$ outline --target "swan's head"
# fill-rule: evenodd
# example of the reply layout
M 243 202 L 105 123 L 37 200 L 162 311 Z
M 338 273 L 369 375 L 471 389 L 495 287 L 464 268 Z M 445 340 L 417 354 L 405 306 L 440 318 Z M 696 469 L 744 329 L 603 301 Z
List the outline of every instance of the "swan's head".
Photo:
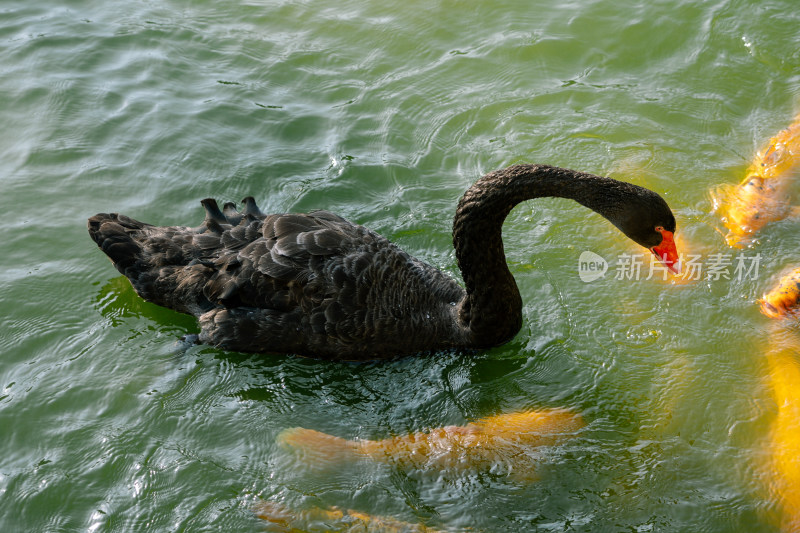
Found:
M 634 194 L 625 199 L 620 205 L 624 206 L 612 221 L 619 229 L 635 242 L 651 251 L 656 257 L 660 261 L 676 275 L 681 274 L 681 264 L 674 238 L 676 223 L 674 216 L 666 202 L 657 194 L 647 189 L 632 185 Z

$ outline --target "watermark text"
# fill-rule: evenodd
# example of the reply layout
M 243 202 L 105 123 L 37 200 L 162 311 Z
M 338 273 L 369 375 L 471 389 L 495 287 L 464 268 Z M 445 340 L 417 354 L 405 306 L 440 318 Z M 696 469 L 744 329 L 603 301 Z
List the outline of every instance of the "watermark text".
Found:
M 666 265 L 657 259 L 654 255 L 645 253 L 635 254 L 621 253 L 611 265 L 600 255 L 590 251 L 583 251 L 578 260 L 578 272 L 582 281 L 589 282 L 604 277 L 607 271 L 611 270 L 616 280 L 643 280 L 660 279 L 665 280 L 673 278 L 689 281 L 707 280 L 711 281 L 726 280 L 733 280 L 737 281 L 758 279 L 761 255 L 757 253 L 752 255 L 744 253 L 714 253 L 704 257 L 698 254 L 680 255 L 682 270 L 680 275 L 673 274 Z

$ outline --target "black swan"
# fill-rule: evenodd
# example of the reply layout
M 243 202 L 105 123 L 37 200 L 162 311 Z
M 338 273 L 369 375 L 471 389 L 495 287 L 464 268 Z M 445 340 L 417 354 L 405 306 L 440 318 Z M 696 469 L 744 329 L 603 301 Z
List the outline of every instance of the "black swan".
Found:
M 453 224 L 453 243 L 466 290 L 449 276 L 404 252 L 384 237 L 325 210 L 303 214 L 262 214 L 252 197 L 245 198 L 242 213 L 230 202 L 220 211 L 215 199 L 202 200 L 207 215 L 201 227 L 157 227 L 117 214 L 97 214 L 87 221 L 90 235 L 144 300 L 199 317 L 201 342 L 237 351 L 290 353 L 327 359 L 370 360 L 444 349 L 477 349 L 498 346 L 510 340 L 522 327 L 521 297 L 505 259 L 500 228 L 515 204 L 538 197 L 568 197 L 601 214 L 632 240 L 650 250 L 676 273 L 681 269 L 673 237 L 676 221 L 664 199 L 649 189 L 608 178 L 546 165 L 516 165 L 486 174 L 467 190 L 459 202 Z

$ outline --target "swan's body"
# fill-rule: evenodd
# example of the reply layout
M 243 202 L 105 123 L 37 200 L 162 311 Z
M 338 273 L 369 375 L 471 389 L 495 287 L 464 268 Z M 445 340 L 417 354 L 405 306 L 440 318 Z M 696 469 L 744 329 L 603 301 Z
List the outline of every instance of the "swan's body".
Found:
M 517 165 L 485 175 L 466 192 L 459 203 L 454 222 L 454 246 L 467 290 L 436 268 L 414 258 L 383 237 L 327 211 L 298 214 L 263 215 L 249 197 L 241 214 L 229 203 L 221 213 L 214 200 L 203 200 L 208 215 L 201 227 L 157 227 L 115 214 L 98 214 L 88 220 L 90 235 L 144 299 L 200 318 L 200 341 L 239 351 L 291 353 L 333 359 L 375 359 L 442 349 L 492 347 L 508 341 L 521 329 L 521 298 L 505 260 L 500 228 L 511 209 L 521 201 L 542 196 L 569 197 L 600 213 L 636 242 L 652 250 L 670 266 L 678 261 L 672 237 L 676 220 L 662 198 L 650 190 L 608 178 L 542 165 Z

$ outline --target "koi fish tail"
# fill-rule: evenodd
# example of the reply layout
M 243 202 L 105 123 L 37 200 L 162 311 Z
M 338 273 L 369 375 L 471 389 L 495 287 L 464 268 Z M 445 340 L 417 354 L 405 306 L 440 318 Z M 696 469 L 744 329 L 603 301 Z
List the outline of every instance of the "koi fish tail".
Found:
M 314 430 L 296 427 L 284 430 L 278 435 L 277 442 L 283 448 L 292 451 L 302 463 L 319 467 L 354 459 L 360 456 L 358 452 L 358 443 Z

